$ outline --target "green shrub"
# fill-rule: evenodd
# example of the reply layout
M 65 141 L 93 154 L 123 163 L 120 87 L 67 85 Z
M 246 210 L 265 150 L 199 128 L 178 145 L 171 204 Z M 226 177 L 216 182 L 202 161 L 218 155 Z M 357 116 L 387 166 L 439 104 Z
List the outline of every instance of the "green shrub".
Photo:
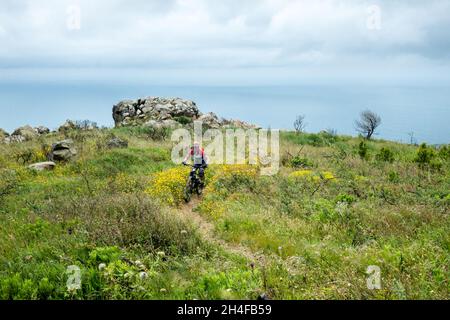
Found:
M 418 164 L 420 168 L 424 169 L 425 168 L 430 166 L 431 161 L 435 158 L 436 154 L 434 150 L 433 149 L 428 147 L 424 142 L 419 148 L 417 151 L 416 158 L 415 156 L 414 162 Z
M 16 170 L 8 169 L 0 169 L 0 204 L 2 203 L 2 199 L 8 195 L 13 193 L 18 187 L 20 182 L 20 179 L 19 175 Z
M 97 248 L 90 252 L 89 257 L 89 261 L 95 265 L 93 266 L 95 266 L 101 263 L 109 263 L 118 260 L 121 255 L 121 251 L 118 247 L 114 246 L 115 247 L 101 247 Z
M 443 166 L 443 164 L 441 160 L 439 159 L 435 159 L 431 161 L 429 165 L 431 170 L 434 171 L 441 171 Z
M 359 155 L 361 159 L 366 160 L 368 159 L 368 147 L 365 141 L 363 140 L 359 143 L 358 148 L 358 155 Z
M 164 164 L 170 162 L 170 154 L 167 149 L 157 148 L 150 148 L 146 149 L 140 148 L 129 148 L 127 149 L 114 149 L 104 152 L 95 158 L 87 161 L 86 166 L 93 168 L 93 173 L 98 176 L 106 177 L 110 177 L 115 174 L 122 173 L 133 173 L 150 172 L 151 169 L 160 169 L 155 165 L 159 163 Z
M 156 141 L 164 141 L 170 136 L 171 130 L 170 128 L 164 127 L 158 127 L 150 126 L 145 129 L 145 131 L 146 133 L 149 138 Z
M 144 194 L 110 194 L 108 195 L 101 195 L 68 203 L 55 203 L 53 210 L 63 217 L 64 221 L 79 220 L 78 232 L 86 233 L 90 240 L 98 246 L 140 247 L 148 251 L 163 250 L 169 253 L 191 253 L 196 251 L 201 244 L 200 238 L 193 228 L 178 216 L 161 207 L 160 203 Z M 108 257 L 115 253 L 115 249 L 107 248 L 95 253 L 96 258 Z
M 165 141 L 169 137 L 172 130 L 166 127 L 144 126 L 127 126 L 113 129 L 114 132 L 121 133 L 121 135 L 134 136 L 140 138 L 148 138 L 157 141 Z
M 294 156 L 290 161 L 290 166 L 294 168 L 306 168 L 313 167 L 314 165 L 314 163 L 310 160 L 308 158 L 304 158 L 299 156 Z
M 380 151 L 376 156 L 377 161 L 383 162 L 387 162 L 391 163 L 394 162 L 394 153 L 388 148 L 382 147 Z
M 352 203 L 356 202 L 356 198 L 354 196 L 346 194 L 341 194 L 337 196 L 335 200 L 335 203 L 343 203 L 352 204 Z
M 178 116 L 180 117 L 175 117 L 172 119 L 183 125 L 187 125 L 192 123 L 193 121 L 193 119 L 189 117 L 183 116 Z
M 282 132 L 281 137 L 293 143 L 301 145 L 309 145 L 319 147 L 329 146 L 333 144 L 338 141 L 342 140 L 342 138 L 337 136 L 329 132 L 323 131 L 317 134 L 313 133 L 304 133 L 286 132 Z
M 439 148 L 438 155 L 441 159 L 446 160 L 450 160 L 450 146 L 444 145 Z
M 388 174 L 388 178 L 390 182 L 394 183 L 398 183 L 400 179 L 398 173 L 394 171 L 390 171 Z

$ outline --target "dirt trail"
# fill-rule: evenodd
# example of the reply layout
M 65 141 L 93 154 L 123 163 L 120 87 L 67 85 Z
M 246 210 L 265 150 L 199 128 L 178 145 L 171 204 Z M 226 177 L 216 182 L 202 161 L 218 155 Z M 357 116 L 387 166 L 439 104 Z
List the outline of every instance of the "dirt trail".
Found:
M 215 234 L 215 229 L 214 225 L 199 214 L 193 210 L 200 204 L 200 200 L 196 198 L 193 198 L 190 203 L 183 206 L 180 210 L 183 216 L 187 218 L 197 226 L 202 237 L 208 241 L 218 245 L 222 247 L 226 251 L 233 254 L 244 256 L 251 263 L 256 265 L 260 265 L 264 263 L 264 255 L 252 252 L 249 248 L 238 244 L 232 244 L 227 242 L 222 239 L 218 238 Z

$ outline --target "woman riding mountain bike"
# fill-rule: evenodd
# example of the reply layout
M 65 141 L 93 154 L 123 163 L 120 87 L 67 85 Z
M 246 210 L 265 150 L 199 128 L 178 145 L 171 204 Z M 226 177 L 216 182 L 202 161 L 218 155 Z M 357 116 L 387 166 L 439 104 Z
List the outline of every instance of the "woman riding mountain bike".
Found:
M 204 185 L 205 170 L 208 166 L 208 158 L 205 153 L 204 149 L 202 148 L 198 142 L 194 142 L 194 144 L 190 149 L 183 162 L 183 165 L 187 165 L 187 163 L 189 159 L 190 158 L 193 164 L 193 167 L 198 170 L 199 176 L 201 181 L 202 187 L 203 189 Z
M 207 157 L 203 148 L 201 148 L 199 143 L 195 142 L 193 148 L 192 146 L 190 150 L 183 162 L 183 165 L 188 165 L 187 162 L 190 157 L 193 163 L 192 168 L 187 183 L 184 197 L 186 202 L 190 202 L 192 194 L 196 193 L 197 195 L 201 195 L 205 184 L 205 170 L 208 166 L 208 161 Z

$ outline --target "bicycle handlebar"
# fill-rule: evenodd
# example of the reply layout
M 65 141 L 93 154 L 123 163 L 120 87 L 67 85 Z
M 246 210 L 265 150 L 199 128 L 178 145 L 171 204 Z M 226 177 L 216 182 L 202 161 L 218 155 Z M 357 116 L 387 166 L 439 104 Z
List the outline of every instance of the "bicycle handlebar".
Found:
M 188 166 L 194 168 L 196 168 L 198 166 L 185 163 L 181 163 L 185 166 Z M 202 165 L 200 166 L 206 168 L 206 166 L 204 165 Z

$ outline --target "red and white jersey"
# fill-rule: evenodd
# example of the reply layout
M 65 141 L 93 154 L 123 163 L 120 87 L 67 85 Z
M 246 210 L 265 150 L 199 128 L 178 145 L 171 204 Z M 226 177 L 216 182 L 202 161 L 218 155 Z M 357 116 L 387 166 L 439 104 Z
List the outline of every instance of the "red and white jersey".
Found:
M 194 147 L 192 147 L 190 151 L 190 155 L 192 158 L 194 165 L 202 165 L 207 162 L 206 161 L 205 156 L 205 152 L 203 148 L 199 148 L 197 152 L 196 152 Z

